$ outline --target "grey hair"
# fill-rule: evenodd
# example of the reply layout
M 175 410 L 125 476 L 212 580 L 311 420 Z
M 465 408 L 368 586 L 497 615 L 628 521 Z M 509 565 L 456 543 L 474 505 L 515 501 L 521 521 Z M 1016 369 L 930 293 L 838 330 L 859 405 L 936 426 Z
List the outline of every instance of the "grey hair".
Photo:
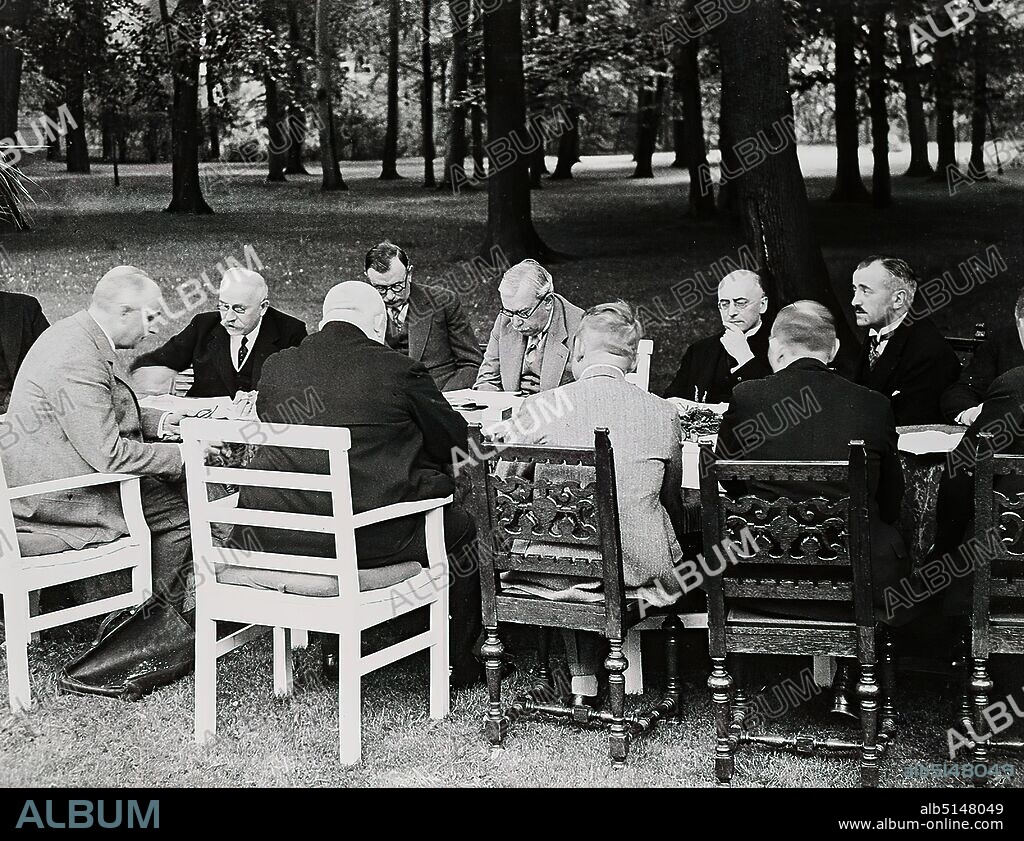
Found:
M 919 281 L 918 277 L 908 262 L 900 258 L 872 255 L 863 260 L 857 267 L 858 271 L 866 268 L 875 263 L 881 264 L 890 277 L 890 291 L 902 290 L 906 292 L 909 300 L 908 305 L 913 301 Z
M 509 291 L 518 290 L 524 282 L 528 282 L 532 284 L 537 298 L 540 299 L 554 292 L 553 280 L 551 274 L 538 261 L 531 259 L 526 259 L 509 268 L 504 274 L 499 285 L 499 291 L 504 289 Z
M 597 350 L 623 358 L 627 363 L 624 370 L 631 371 L 635 368 L 638 344 L 643 335 L 643 327 L 632 305 L 622 299 L 593 306 L 585 312 L 576 334 L 584 344 L 585 352 L 591 352 Z

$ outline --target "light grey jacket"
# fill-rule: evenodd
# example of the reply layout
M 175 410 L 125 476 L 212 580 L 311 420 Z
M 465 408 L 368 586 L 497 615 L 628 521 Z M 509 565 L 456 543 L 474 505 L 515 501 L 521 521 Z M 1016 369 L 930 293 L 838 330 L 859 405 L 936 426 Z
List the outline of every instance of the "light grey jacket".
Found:
M 18 373 L 0 435 L 0 450 L 8 486 L 17 486 L 93 473 L 124 473 L 172 480 L 181 477 L 182 463 L 178 444 L 144 442 L 144 433 L 154 437 L 161 412 L 141 409 L 105 334 L 87 312 L 81 311 L 54 324 L 41 335 L 27 354 Z M 17 530 L 54 535 L 75 548 L 112 540 L 126 533 L 117 484 L 39 495 L 12 502 Z

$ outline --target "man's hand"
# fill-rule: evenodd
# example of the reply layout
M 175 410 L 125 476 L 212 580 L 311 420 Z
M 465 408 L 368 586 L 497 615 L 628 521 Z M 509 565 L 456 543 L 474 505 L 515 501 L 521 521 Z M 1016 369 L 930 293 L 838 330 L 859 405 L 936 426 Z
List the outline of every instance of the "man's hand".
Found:
M 963 411 L 955 418 L 955 422 L 964 426 L 971 426 L 979 416 L 982 410 L 983 404 L 979 404 L 979 405 Z
M 208 460 L 210 457 L 221 456 L 225 454 L 229 446 L 222 442 L 209 441 L 204 444 L 204 460 Z
M 180 423 L 184 415 L 172 412 L 168 412 L 162 417 L 161 432 L 161 441 L 181 441 Z
M 754 354 L 750 349 L 747 338 L 740 327 L 730 324 L 726 324 L 724 333 L 720 341 L 726 351 L 736 362 L 736 368 L 741 367 L 754 358 Z

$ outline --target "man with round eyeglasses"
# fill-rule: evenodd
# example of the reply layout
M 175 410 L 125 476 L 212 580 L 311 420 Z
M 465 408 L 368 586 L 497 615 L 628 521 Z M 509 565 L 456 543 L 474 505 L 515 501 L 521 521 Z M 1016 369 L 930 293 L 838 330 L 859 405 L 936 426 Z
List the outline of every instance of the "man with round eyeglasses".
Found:
M 506 270 L 499 287 L 501 304 L 474 387 L 481 390 L 521 392 L 531 394 L 551 389 L 573 380 L 570 361 L 570 349 L 584 312 L 555 292 L 551 274 L 535 260 L 527 259 Z
M 755 271 L 737 270 L 723 277 L 718 286 L 718 310 L 724 329 L 721 334 L 704 338 L 693 343 L 684 354 L 674 379 L 664 394 L 665 398 L 679 398 L 699 403 L 724 403 L 730 401 L 733 388 L 740 382 L 764 377 L 771 373 L 767 357 L 770 326 L 765 324 L 763 318 L 768 308 L 768 301 L 761 278 Z

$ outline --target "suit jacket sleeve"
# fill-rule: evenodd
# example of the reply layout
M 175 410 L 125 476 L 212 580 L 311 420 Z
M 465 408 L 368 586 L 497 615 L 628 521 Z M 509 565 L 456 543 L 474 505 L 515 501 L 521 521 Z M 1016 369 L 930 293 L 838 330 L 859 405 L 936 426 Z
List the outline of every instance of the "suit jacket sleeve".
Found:
M 183 371 L 192 365 L 194 353 L 199 340 L 199 332 L 196 320 L 194 319 L 187 327 L 155 350 L 141 355 L 135 359 L 131 366 L 132 371 L 142 367 L 157 366 L 169 368 L 179 372 Z
M 66 360 L 63 374 L 55 384 L 55 390 L 64 389 L 74 412 L 56 414 L 56 418 L 69 441 L 85 462 L 98 473 L 125 473 L 169 479 L 179 478 L 182 470 L 181 451 L 177 444 L 147 443 L 126 438 L 121 435 L 114 412 L 112 391 L 114 380 L 113 374 L 101 359 L 81 358 L 77 360 Z
M 666 439 L 663 443 L 664 452 L 668 453 L 660 496 L 661 503 L 667 511 L 678 541 L 682 542 L 686 533 L 681 491 L 682 482 L 681 423 L 678 415 L 673 412 L 674 416 L 666 426 Z
M 881 518 L 886 522 L 892 524 L 898 522 L 904 490 L 904 480 L 898 447 L 898 436 L 892 407 L 886 407 L 885 429 L 886 441 L 885 448 L 882 454 L 879 467 L 879 483 L 876 496 Z
M 455 448 L 465 453 L 468 446 L 467 424 L 464 418 L 450 406 L 439 390 L 430 374 L 422 364 L 416 362 L 410 369 L 404 394 L 409 402 L 412 415 L 423 434 L 425 454 L 435 463 L 442 466 L 453 465 Z
M 932 348 L 932 352 L 918 352 L 909 359 L 901 377 L 904 387 L 892 400 L 893 412 L 900 425 L 910 425 L 934 423 L 939 419 L 935 415 L 942 393 L 957 377 L 960 367 L 959 361 L 951 347 L 946 345 Z
M 294 324 L 290 323 L 290 329 L 284 341 L 284 347 L 296 347 L 308 336 L 308 329 L 304 323 Z
M 32 298 L 32 310 L 30 318 L 29 341 L 24 345 L 22 353 L 24 354 L 40 335 L 49 327 L 49 323 L 39 303 L 36 299 Z
M 998 373 L 998 348 L 995 340 L 991 339 L 982 344 L 974 354 L 970 363 L 963 368 L 957 382 L 947 388 L 940 399 L 943 418 L 952 424 L 960 413 L 982 403 L 985 394 Z
M 744 399 L 734 391 L 733 398 L 721 422 L 715 449 L 716 458 L 722 460 L 732 460 L 742 458 L 745 454 L 738 430 L 738 425 L 742 423 L 745 412 Z M 746 484 L 741 481 L 732 481 L 723 483 L 726 492 L 733 496 L 739 496 L 746 492 Z
M 499 354 L 499 325 L 500 315 L 491 330 L 487 346 L 473 387 L 480 390 L 501 391 L 502 387 Z
M 481 366 L 482 356 L 476 335 L 458 300 L 454 298 L 445 309 L 448 342 L 457 368 L 445 387 L 450 390 L 473 387 Z
M 676 397 L 688 399 L 693 399 L 692 395 L 694 378 L 692 374 L 693 361 L 692 344 L 683 355 L 677 372 L 672 382 L 664 393 L 664 398 Z

